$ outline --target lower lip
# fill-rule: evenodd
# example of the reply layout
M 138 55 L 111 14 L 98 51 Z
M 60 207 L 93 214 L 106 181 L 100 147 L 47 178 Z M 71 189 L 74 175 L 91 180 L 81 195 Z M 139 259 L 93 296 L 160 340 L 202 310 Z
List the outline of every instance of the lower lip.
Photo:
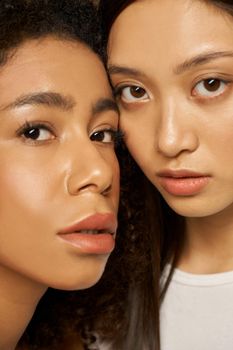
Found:
M 63 234 L 59 235 L 60 238 L 71 245 L 79 249 L 80 252 L 88 254 L 110 254 L 113 250 L 115 246 L 115 242 L 114 235 L 106 233 L 94 234 L 77 233 L 79 232 L 75 233 L 73 233 Z
M 209 183 L 210 179 L 210 177 L 188 177 L 184 178 L 164 177 L 160 177 L 160 182 L 162 186 L 169 194 L 179 196 L 189 196 L 194 195 L 198 193 Z

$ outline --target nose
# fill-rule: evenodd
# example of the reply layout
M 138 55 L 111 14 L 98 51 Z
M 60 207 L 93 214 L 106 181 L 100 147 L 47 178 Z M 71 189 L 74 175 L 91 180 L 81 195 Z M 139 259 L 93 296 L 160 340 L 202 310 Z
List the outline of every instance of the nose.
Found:
M 157 147 L 159 152 L 164 156 L 169 158 L 176 157 L 185 152 L 191 152 L 195 151 L 198 146 L 199 141 L 195 126 L 195 119 L 192 114 L 188 113 L 190 112 L 187 104 L 179 105 L 175 99 L 169 99 L 165 105 L 161 107 L 161 110 L 157 132 Z
M 87 192 L 100 193 L 98 194 L 106 195 L 110 193 L 112 188 L 113 181 L 114 163 L 106 161 L 110 158 L 105 158 L 103 153 L 89 140 L 83 148 L 75 153 L 73 149 L 73 154 L 72 159 L 69 166 L 69 173 L 67 179 L 67 188 L 70 195 L 76 195 L 80 193 Z M 115 164 L 117 161 L 113 155 L 111 159 L 114 157 Z M 115 166 L 115 170 L 118 168 Z

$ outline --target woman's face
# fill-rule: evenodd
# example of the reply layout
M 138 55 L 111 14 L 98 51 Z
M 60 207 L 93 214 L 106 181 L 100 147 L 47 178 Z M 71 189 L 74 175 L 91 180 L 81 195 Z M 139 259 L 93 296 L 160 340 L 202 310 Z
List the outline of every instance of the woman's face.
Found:
M 27 42 L 21 46 L 7 64 L 0 68 L 0 191 L 1 195 L 0 206 L 0 280 L 6 280 L 10 272 L 34 282 L 47 286 L 64 289 L 81 289 L 94 284 L 100 277 L 103 271 L 108 257 L 114 247 L 119 186 L 119 173 L 118 164 L 114 151 L 114 141 L 118 124 L 118 114 L 103 67 L 98 57 L 82 44 L 48 38 L 43 40 Z
M 170 206 L 181 215 L 199 217 L 212 215 L 228 209 L 231 217 L 233 206 L 233 29 L 233 18 L 216 8 L 201 1 L 187 0 L 143 0 L 135 2 L 124 10 L 117 19 L 111 30 L 108 49 L 109 57 L 109 69 L 113 85 L 116 91 L 121 113 L 120 123 L 126 137 L 126 142 L 131 153 L 148 178 L 158 189 Z

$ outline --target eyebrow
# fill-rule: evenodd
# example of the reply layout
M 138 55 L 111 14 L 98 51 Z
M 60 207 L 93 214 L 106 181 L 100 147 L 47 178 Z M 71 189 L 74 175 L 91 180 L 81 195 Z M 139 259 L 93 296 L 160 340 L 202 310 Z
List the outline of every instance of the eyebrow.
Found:
M 200 65 L 203 65 L 213 60 L 225 57 L 233 57 L 233 52 L 229 51 L 221 51 L 217 52 L 211 52 L 203 53 L 186 60 L 182 63 L 176 66 L 173 72 L 178 75 L 184 73 L 184 72 L 193 68 Z
M 113 99 L 107 98 L 101 98 L 96 102 L 92 108 L 92 115 L 94 115 L 94 116 L 102 113 L 106 111 L 113 111 L 117 113 L 119 116 L 119 109 L 116 103 Z
M 108 69 L 108 73 L 111 75 L 116 75 L 120 74 L 129 76 L 135 78 L 142 78 L 147 76 L 141 71 L 137 69 L 132 68 L 124 66 L 109 65 Z
M 34 93 L 24 94 L 20 96 L 14 101 L 5 106 L 1 107 L 1 111 L 9 110 L 10 109 L 19 108 L 27 105 L 44 106 L 60 108 L 64 110 L 70 110 L 75 106 L 75 102 L 73 98 L 69 96 L 65 96 L 59 93 L 49 91 L 47 92 L 38 92 Z
M 217 52 L 211 52 L 203 53 L 186 60 L 180 64 L 175 67 L 174 72 L 177 75 L 184 73 L 184 72 L 193 68 L 200 65 L 203 65 L 213 60 L 226 57 L 233 57 L 233 52 L 229 51 L 221 51 Z M 132 68 L 126 66 L 118 65 L 120 66 L 115 65 L 111 65 L 108 67 L 108 71 L 110 75 L 117 75 L 119 74 L 126 75 L 133 78 L 146 78 L 146 74 L 138 69 Z
M 14 101 L 5 106 L 0 107 L 0 111 L 5 111 L 11 109 L 18 108 L 29 105 L 41 106 L 39 105 L 50 107 L 60 108 L 64 110 L 72 110 L 76 104 L 74 99 L 70 96 L 65 96 L 59 93 L 50 91 L 48 92 L 40 92 L 29 94 L 25 94 L 20 96 Z M 92 108 L 92 115 L 96 115 L 102 113 L 102 112 L 111 110 L 119 114 L 119 110 L 117 105 L 113 99 L 107 98 L 101 98 L 96 102 Z

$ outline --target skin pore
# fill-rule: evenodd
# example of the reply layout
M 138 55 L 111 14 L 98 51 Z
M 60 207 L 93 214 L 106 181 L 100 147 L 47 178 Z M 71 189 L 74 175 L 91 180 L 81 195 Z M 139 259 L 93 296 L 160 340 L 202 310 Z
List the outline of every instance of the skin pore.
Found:
M 140 0 L 132 3 L 118 16 L 111 29 L 108 48 L 109 68 L 112 83 L 117 95 L 121 113 L 120 125 L 125 135 L 125 139 L 130 152 L 149 179 L 156 187 L 173 210 L 186 218 L 186 236 L 185 243 L 178 266 L 182 270 L 193 273 L 215 273 L 233 270 L 233 168 L 231 151 L 233 144 L 233 22 L 230 16 L 204 1 L 194 0 Z
M 108 257 L 114 247 L 119 191 L 119 169 L 114 150 L 114 141 L 117 137 L 118 121 L 118 110 L 113 98 L 103 66 L 98 56 L 81 43 L 47 37 L 39 40 L 26 41 L 16 51 L 6 64 L 0 67 L 0 87 L 2 92 L 0 98 L 0 183 L 1 191 L 0 220 L 1 224 L 0 243 L 0 349 L 5 350 L 13 350 L 32 315 L 39 300 L 49 286 L 58 289 L 71 290 L 87 288 L 97 282 L 103 273 Z M 98 215 L 98 221 L 103 220 L 111 232 L 99 236 L 95 244 L 88 239 L 74 242 L 64 239 L 60 233 L 94 215 Z

